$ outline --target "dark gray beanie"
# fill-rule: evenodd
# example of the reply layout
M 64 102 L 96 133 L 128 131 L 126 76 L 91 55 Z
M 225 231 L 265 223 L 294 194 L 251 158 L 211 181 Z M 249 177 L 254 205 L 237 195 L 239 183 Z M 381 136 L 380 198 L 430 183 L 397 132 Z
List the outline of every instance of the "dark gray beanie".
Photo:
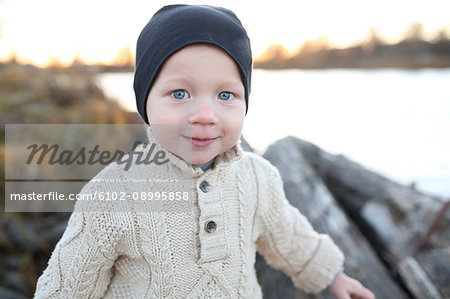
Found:
M 252 64 L 252 58 L 249 38 L 239 19 L 232 11 L 224 8 L 202 5 L 170 5 L 162 8 L 152 17 L 141 33 L 138 39 L 136 53 L 136 68 L 134 76 L 134 88 L 138 111 L 146 123 L 148 123 L 146 104 L 149 92 L 164 62 L 177 51 L 191 44 L 204 43 L 218 46 L 231 56 L 238 65 L 245 90 L 246 114 L 248 109 L 248 99 L 250 91 Z

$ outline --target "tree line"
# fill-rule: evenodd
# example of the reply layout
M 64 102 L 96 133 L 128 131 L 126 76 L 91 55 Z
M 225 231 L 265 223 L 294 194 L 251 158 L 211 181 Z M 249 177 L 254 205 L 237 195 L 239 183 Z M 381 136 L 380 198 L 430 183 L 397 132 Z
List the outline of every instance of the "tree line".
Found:
M 323 37 L 307 41 L 292 54 L 283 45 L 279 44 L 270 46 L 264 53 L 255 60 L 255 68 L 272 69 L 284 69 L 293 68 L 308 69 L 331 68 L 439 68 L 450 67 L 450 39 L 443 28 L 433 41 L 424 40 L 423 27 L 421 23 L 415 22 L 408 27 L 400 41 L 395 44 L 387 44 L 374 27 L 371 28 L 366 38 L 359 44 L 341 49 L 331 47 L 327 38 Z

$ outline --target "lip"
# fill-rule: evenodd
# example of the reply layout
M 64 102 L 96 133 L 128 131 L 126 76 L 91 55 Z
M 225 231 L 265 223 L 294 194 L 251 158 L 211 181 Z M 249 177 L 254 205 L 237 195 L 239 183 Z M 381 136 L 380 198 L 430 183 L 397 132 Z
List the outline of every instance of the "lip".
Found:
M 189 137 L 185 137 L 191 141 L 192 146 L 197 147 L 206 147 L 212 143 L 218 138 L 203 138 Z

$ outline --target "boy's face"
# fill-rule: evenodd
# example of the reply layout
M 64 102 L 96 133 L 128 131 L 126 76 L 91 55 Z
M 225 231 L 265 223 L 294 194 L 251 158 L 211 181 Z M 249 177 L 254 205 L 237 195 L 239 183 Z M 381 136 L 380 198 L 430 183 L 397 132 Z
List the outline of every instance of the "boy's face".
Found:
M 244 121 L 246 107 L 245 98 L 245 92 L 237 65 L 231 57 L 218 47 L 205 44 L 196 44 L 185 47 L 171 56 L 164 64 L 149 93 L 147 104 L 147 114 L 153 133 L 159 142 L 168 150 L 192 164 L 200 164 L 205 163 L 234 146 L 240 137 Z

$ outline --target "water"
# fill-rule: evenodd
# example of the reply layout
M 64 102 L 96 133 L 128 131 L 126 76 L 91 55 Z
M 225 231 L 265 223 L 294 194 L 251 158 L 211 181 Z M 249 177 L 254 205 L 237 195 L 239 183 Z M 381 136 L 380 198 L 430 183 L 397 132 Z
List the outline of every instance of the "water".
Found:
M 396 181 L 406 184 L 415 183 L 418 189 L 445 197 L 450 197 L 450 69 L 427 69 L 425 70 L 295 70 L 269 71 L 255 70 L 252 79 L 252 89 L 243 134 L 247 141 L 255 148 L 261 152 L 271 143 L 286 136 L 291 135 L 307 140 L 332 153 L 344 155 Z M 98 79 L 100 84 L 109 95 L 115 98 L 126 108 L 132 111 L 136 111 L 132 86 L 132 74 L 128 73 L 101 74 Z

